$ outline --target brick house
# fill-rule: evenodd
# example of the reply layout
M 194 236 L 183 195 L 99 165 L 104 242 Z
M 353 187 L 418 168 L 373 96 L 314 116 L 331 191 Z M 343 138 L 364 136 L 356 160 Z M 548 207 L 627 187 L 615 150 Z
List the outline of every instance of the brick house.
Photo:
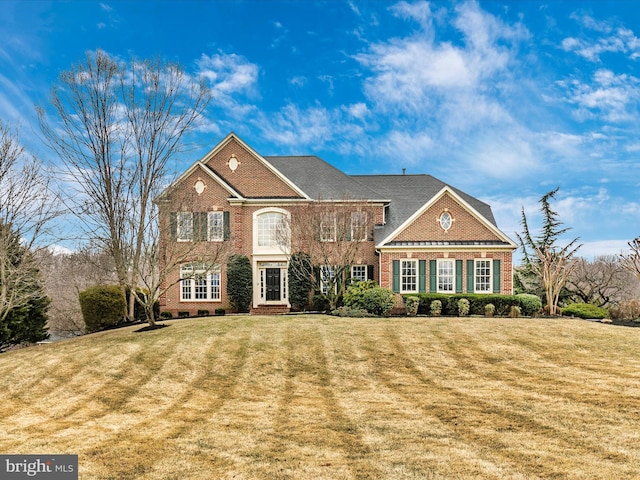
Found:
M 352 213 L 353 225 L 351 231 L 342 241 L 359 241 L 361 245 L 349 266 L 352 277 L 374 280 L 397 293 L 441 292 L 446 293 L 495 293 L 512 294 L 512 255 L 517 245 L 498 228 L 489 205 L 429 175 L 347 175 L 315 156 L 262 156 L 234 134 L 230 134 L 179 177 L 159 198 L 161 244 L 178 252 L 179 260 L 166 278 L 167 290 L 160 297 L 161 311 L 196 313 L 200 310 L 230 309 L 226 293 L 226 256 L 232 253 L 244 254 L 251 260 L 253 279 L 252 312 L 289 312 L 287 273 L 291 249 L 275 237 L 276 226 L 285 224 L 296 225 L 296 212 L 303 205 L 340 205 L 336 208 L 356 210 L 365 205 L 371 222 L 367 232 L 357 233 L 359 216 Z M 216 266 L 205 271 L 203 261 L 213 250 L 221 253 L 215 257 Z M 320 241 L 336 241 L 333 230 L 323 225 Z

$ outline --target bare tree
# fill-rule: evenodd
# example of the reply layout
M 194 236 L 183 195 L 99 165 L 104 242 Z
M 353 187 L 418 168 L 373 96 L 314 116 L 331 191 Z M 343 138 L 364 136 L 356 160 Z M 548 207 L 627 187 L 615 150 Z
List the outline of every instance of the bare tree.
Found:
M 628 253 L 624 253 L 620 255 L 621 262 L 624 268 L 631 273 L 640 281 L 640 237 L 636 237 L 636 238 L 629 242 L 628 243 L 630 250 Z
M 5 125 L 0 120 L 0 322 L 4 321 L 12 310 L 25 306 L 42 296 L 42 289 L 33 287 L 41 280 L 34 278 L 34 274 L 38 269 L 34 251 L 44 246 L 44 241 L 50 233 L 47 229 L 50 221 L 59 213 L 55 210 L 56 202 L 49 188 L 49 180 L 50 176 L 36 159 L 26 154 L 19 141 L 17 133 Z
M 169 173 L 169 161 L 185 149 L 184 137 L 195 125 L 207 106 L 210 98 L 209 90 L 202 81 L 194 81 L 175 64 L 146 61 L 121 62 L 100 51 L 88 53 L 84 62 L 61 74 L 58 85 L 52 89 L 51 102 L 55 121 L 50 120 L 43 108 L 38 110 L 41 129 L 48 144 L 64 161 L 67 176 L 80 188 L 80 195 L 69 199 L 75 212 L 82 221 L 86 235 L 99 243 L 112 256 L 117 277 L 124 298 L 130 290 L 128 310 L 123 315 L 133 320 L 134 301 L 143 301 L 138 290 L 142 279 L 150 273 L 150 244 L 157 239 L 151 234 L 158 219 L 152 200 L 167 182 Z M 148 312 L 147 321 L 152 325 L 155 321 L 152 310 Z
M 568 279 L 565 287 L 572 298 L 576 301 L 593 304 L 598 306 L 605 307 L 632 298 L 637 290 L 638 282 L 624 267 L 620 258 L 613 255 L 596 257 L 592 262 L 582 258 L 576 259 L 575 266 Z
M 311 274 L 312 289 L 320 291 L 326 295 L 331 309 L 336 308 L 338 301 L 345 293 L 351 273 L 351 268 L 365 251 L 366 243 L 373 241 L 373 230 L 375 222 L 375 208 L 363 201 L 347 199 L 335 202 L 319 200 L 291 207 L 291 217 L 283 223 L 279 234 L 282 238 L 281 244 L 286 246 L 287 253 L 303 252 L 308 254 L 312 266 L 316 270 L 316 274 Z M 304 269 L 304 271 L 296 272 L 300 277 L 310 276 L 306 262 L 290 262 L 292 266 Z
M 522 235 L 517 234 L 522 251 L 526 269 L 540 279 L 546 298 L 547 305 L 550 315 L 555 315 L 558 310 L 558 303 L 561 292 L 572 272 L 577 266 L 574 257 L 581 245 L 576 238 L 572 240 L 562 247 L 557 244 L 560 236 L 567 232 L 570 228 L 561 228 L 562 222 L 559 221 L 557 212 L 553 211 L 550 206 L 550 199 L 554 199 L 559 189 L 559 187 L 544 195 L 540 200 L 543 221 L 542 230 L 539 236 L 534 239 L 530 231 L 525 212 L 523 207 L 521 222 L 524 230 Z
M 87 288 L 98 285 L 117 282 L 114 271 L 112 257 L 87 246 L 80 250 L 67 253 L 63 252 L 55 252 L 50 249 L 43 249 L 39 251 L 37 256 L 44 279 L 46 292 L 51 300 L 48 323 L 50 331 L 55 335 L 66 336 L 82 334 L 85 328 L 79 301 L 79 293 Z

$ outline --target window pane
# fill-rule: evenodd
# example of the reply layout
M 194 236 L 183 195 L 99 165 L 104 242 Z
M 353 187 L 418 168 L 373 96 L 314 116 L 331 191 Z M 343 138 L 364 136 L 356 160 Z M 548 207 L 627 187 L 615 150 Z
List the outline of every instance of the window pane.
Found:
M 401 290 L 404 292 L 413 292 L 417 291 L 417 261 L 413 260 L 403 260 L 401 263 Z
M 478 292 L 489 292 L 491 289 L 491 260 L 475 260 L 475 290 Z
M 453 292 L 454 288 L 454 260 L 443 260 L 438 262 L 438 291 L 443 292 Z
M 352 266 L 352 270 L 351 274 L 353 281 L 363 281 L 367 280 L 367 266 L 365 265 L 354 265 L 356 266 Z
M 181 241 L 191 241 L 193 233 L 193 217 L 191 212 L 180 212 L 177 216 L 177 239 Z
M 352 230 L 351 235 L 353 241 L 364 241 L 367 239 L 366 224 L 366 212 L 353 212 L 352 215 L 352 226 L 351 224 Z
M 284 242 L 282 228 L 284 222 L 284 215 L 277 212 L 268 212 L 258 216 L 258 246 L 263 247 L 276 247 Z
M 209 212 L 208 217 L 208 223 L 209 231 L 208 233 L 209 241 L 222 241 L 224 238 L 223 212 Z

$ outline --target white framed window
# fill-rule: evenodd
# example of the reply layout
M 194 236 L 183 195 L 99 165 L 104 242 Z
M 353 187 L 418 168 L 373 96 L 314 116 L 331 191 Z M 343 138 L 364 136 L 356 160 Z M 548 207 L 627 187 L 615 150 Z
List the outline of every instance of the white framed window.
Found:
M 367 241 L 367 212 L 352 212 L 351 217 L 351 241 Z
M 441 215 L 440 214 L 439 221 L 441 228 L 447 231 L 451 228 L 453 220 L 449 212 L 444 211 Z
M 367 265 L 353 265 L 351 268 L 351 282 L 364 281 L 368 280 L 367 275 Z
M 455 260 L 451 259 L 438 259 L 437 264 L 437 291 L 440 293 L 454 293 L 455 271 Z
M 321 291 L 323 294 L 327 294 L 331 289 L 335 289 L 336 287 L 334 279 L 335 279 L 335 271 L 333 266 L 322 265 L 320 273 Z
M 193 239 L 193 212 L 178 212 L 176 217 L 177 223 L 177 241 L 183 242 L 192 241 Z
M 322 216 L 320 227 L 320 240 L 323 242 L 335 242 L 337 235 L 336 236 L 337 228 L 337 219 L 335 213 L 327 213 Z
M 214 211 L 212 212 L 208 212 L 208 241 L 224 241 L 224 215 L 222 211 Z
M 418 291 L 418 260 L 401 260 L 400 264 L 401 284 L 401 292 L 405 293 L 416 292 Z
M 260 214 L 257 218 L 257 230 L 258 247 L 277 247 L 283 244 L 284 240 L 282 230 L 285 220 L 284 214 L 277 212 L 268 212 Z
M 220 270 L 219 266 L 211 266 L 201 263 L 191 263 L 181 265 L 181 286 L 180 290 L 181 294 L 180 301 L 220 301 L 221 293 L 220 283 L 221 279 Z
M 475 293 L 490 293 L 492 290 L 492 260 L 488 259 L 476 259 L 474 262 L 474 289 Z

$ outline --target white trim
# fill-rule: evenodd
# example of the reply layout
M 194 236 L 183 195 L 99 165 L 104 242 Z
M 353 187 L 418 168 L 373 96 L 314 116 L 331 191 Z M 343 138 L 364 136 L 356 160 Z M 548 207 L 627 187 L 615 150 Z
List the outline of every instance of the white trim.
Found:
M 253 254 L 288 254 L 290 250 L 290 241 L 288 245 L 263 246 L 259 246 L 258 241 L 258 236 L 259 232 L 258 225 L 258 217 L 264 214 L 271 213 L 277 213 L 283 215 L 286 219 L 286 225 L 290 227 L 290 221 L 291 215 L 289 211 L 278 207 L 266 207 L 259 210 L 254 211 L 252 215 L 252 244 Z
M 487 258 L 473 258 L 473 282 L 474 293 L 479 294 L 489 294 L 493 293 L 493 259 Z M 489 266 L 489 275 L 488 273 L 489 281 L 488 290 L 478 290 L 477 285 L 478 285 L 477 278 L 477 263 L 483 261 L 488 262 Z
M 399 272 L 399 287 L 400 293 L 418 293 L 420 287 L 419 282 L 420 284 L 419 262 L 418 259 L 404 258 L 406 259 L 399 259 L 400 262 L 399 267 L 400 271 Z M 403 262 L 410 262 L 414 264 L 415 272 L 415 290 L 405 290 L 403 287 L 403 280 L 404 276 L 403 273 Z
M 404 222 L 379 243 L 376 247 L 383 248 L 386 243 L 390 242 L 430 208 L 447 193 L 472 215 L 500 239 L 509 244 L 507 248 L 512 249 L 516 249 L 517 245 L 506 235 L 476 210 L 467 202 L 463 199 L 449 186 L 445 185 L 441 190 L 428 201 Z M 472 244 L 471 248 L 482 248 L 482 246 Z M 459 249 L 462 246 L 451 246 Z M 440 249 L 442 249 L 442 246 L 434 246 Z M 416 247 L 406 247 L 413 249 Z
M 436 293 L 444 293 L 451 294 L 456 293 L 456 258 L 438 258 L 436 261 Z M 452 267 L 451 282 L 451 290 L 442 290 L 440 287 L 440 264 L 445 262 L 451 263 Z

